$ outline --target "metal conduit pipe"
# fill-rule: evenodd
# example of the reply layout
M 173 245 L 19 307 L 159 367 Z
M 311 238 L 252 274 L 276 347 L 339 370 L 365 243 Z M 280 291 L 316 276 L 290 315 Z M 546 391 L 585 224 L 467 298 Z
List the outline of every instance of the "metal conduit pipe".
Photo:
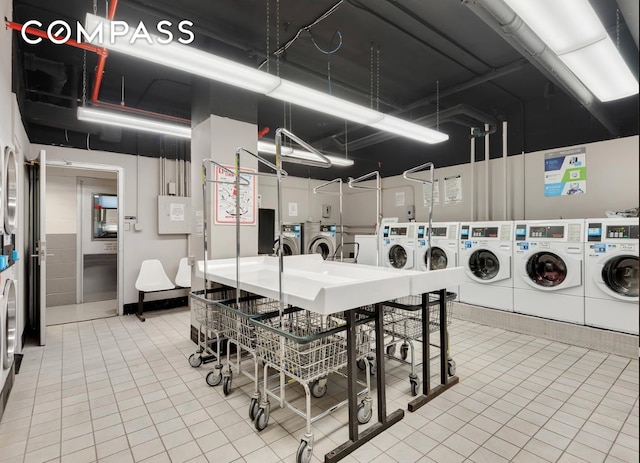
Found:
M 507 158 L 508 154 L 507 141 L 507 121 L 503 121 L 502 125 L 503 157 L 503 166 L 502 164 L 503 172 L 503 220 L 508 220 L 508 183 Z
M 475 128 L 471 126 L 470 133 L 470 171 L 471 169 L 470 178 L 471 184 L 470 188 L 471 194 L 470 221 L 475 221 L 475 204 L 476 200 L 475 189 L 475 154 L 476 137 L 474 136 L 474 132 Z
M 614 136 L 620 136 L 620 132 L 603 106 L 599 103 L 595 97 L 569 69 L 524 22 L 512 9 L 501 0 L 463 0 L 464 4 L 493 29 L 525 57 L 531 59 L 532 64 L 546 76 L 561 87 L 571 95 L 582 105 Z
M 485 201 L 485 220 L 491 220 L 490 207 L 490 183 L 489 185 L 490 177 L 489 165 L 490 163 L 490 146 L 489 129 L 489 125 L 486 123 L 484 127 L 485 131 L 485 169 L 485 193 L 484 197 Z

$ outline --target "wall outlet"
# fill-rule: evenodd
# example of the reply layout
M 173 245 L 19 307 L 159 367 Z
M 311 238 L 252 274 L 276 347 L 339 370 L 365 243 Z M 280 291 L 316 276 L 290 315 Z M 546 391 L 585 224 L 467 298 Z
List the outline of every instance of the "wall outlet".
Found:
M 415 220 L 415 206 L 413 205 L 408 205 L 406 209 L 407 209 L 407 217 L 409 221 L 411 221 Z
M 176 182 L 170 182 L 169 181 L 167 191 L 168 189 L 168 195 L 173 196 L 175 196 L 177 192 Z
M 144 227 L 141 223 L 136 223 L 134 226 L 134 230 L 137 231 L 143 231 Z
M 322 205 L 322 218 L 330 218 L 331 216 L 331 205 Z

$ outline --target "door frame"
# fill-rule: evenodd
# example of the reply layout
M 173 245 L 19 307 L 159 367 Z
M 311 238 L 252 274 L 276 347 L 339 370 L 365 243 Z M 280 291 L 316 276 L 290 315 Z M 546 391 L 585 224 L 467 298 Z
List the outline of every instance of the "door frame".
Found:
M 118 226 L 117 249 L 118 256 L 117 260 L 118 276 L 118 286 L 117 295 L 118 303 L 118 315 L 121 316 L 125 313 L 123 309 L 124 303 L 124 207 L 124 168 L 119 166 L 87 163 L 68 161 L 46 160 L 45 167 L 68 168 L 79 170 L 107 172 L 116 173 L 117 181 L 118 207 Z

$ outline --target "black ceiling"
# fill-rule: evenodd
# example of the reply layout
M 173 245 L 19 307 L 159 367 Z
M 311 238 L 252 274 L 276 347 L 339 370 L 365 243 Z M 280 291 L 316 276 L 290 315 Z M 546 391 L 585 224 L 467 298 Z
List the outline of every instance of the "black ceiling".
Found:
M 276 128 L 284 126 L 321 149 L 355 159 L 355 167 L 325 170 L 289 167 L 290 174 L 323 178 L 355 176 L 379 169 L 383 176 L 396 175 L 410 167 L 429 161 L 440 167 L 468 162 L 470 129 L 487 123 L 498 129 L 491 142 L 491 157 L 502 156 L 501 121 L 508 121 L 508 153 L 529 152 L 638 134 L 638 95 L 602 105 L 613 127 L 605 128 L 592 114 L 542 73 L 475 14 L 468 4 L 474 2 L 454 0 L 215 0 L 120 0 L 115 19 L 155 24 L 161 19 L 194 21 L 195 45 L 238 61 L 276 73 L 285 78 L 408 119 L 422 118 L 422 123 L 448 133 L 451 140 L 437 145 L 427 145 L 389 136 L 341 120 L 292 106 L 289 110 L 281 101 L 257 97 L 258 127 L 269 127 L 271 137 Z M 75 119 L 75 106 L 83 100 L 83 51 L 68 46 L 30 45 L 16 39 L 14 81 L 30 141 L 152 156 L 189 157 L 188 142 L 82 124 Z M 99 100 L 120 104 L 123 76 L 126 106 L 190 119 L 195 87 L 189 74 L 112 53 L 108 59 Z M 62 2 L 24 0 L 14 1 L 14 20 L 21 23 L 36 18 L 46 25 L 55 19 L 80 20 L 95 7 L 92 0 L 66 0 Z M 638 51 L 615 0 L 590 0 L 637 77 Z M 278 59 L 273 53 L 337 4 L 330 15 L 299 35 Z M 88 93 L 94 82 L 97 55 L 86 53 Z M 217 107 L 213 99 L 213 113 L 228 114 L 229 108 Z M 267 4 L 269 8 L 269 58 L 267 62 Z M 105 15 L 106 3 L 98 0 L 97 13 Z M 341 34 L 343 44 L 331 56 L 323 52 L 337 48 Z M 485 157 L 479 140 L 478 158 Z

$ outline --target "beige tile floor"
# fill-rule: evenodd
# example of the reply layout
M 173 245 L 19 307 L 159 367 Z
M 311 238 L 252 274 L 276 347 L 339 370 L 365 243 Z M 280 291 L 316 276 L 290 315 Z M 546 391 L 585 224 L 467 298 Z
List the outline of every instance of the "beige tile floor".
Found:
M 108 300 L 106 301 L 101 301 L 51 307 L 47 307 L 47 317 L 46 322 L 48 326 L 104 318 L 117 316 L 118 300 Z
M 141 323 L 133 316 L 96 320 L 49 327 L 47 347 L 26 347 L 23 363 L 0 425 L 0 462 L 182 462 L 293 462 L 305 421 L 288 410 L 273 408 L 268 428 L 258 434 L 246 415 L 253 384 L 246 378 L 235 376 L 233 392 L 226 399 L 220 387 L 210 388 L 203 380 L 211 364 L 195 369 L 188 366 L 187 357 L 195 349 L 188 339 L 189 311 L 175 310 L 148 314 L 147 323 Z M 462 382 L 414 413 L 407 413 L 399 423 L 343 460 L 352 463 L 379 462 L 493 463 L 504 462 L 637 462 L 639 458 L 638 383 L 638 361 L 453 319 L 451 327 L 451 350 Z M 316 441 L 313 462 L 323 461 L 324 454 L 345 441 L 347 413 L 344 408 L 314 424 Z M 387 361 L 387 393 L 390 409 L 405 408 L 410 398 L 407 366 Z M 342 392 L 341 382 L 330 382 L 328 396 L 313 402 L 321 408 Z

